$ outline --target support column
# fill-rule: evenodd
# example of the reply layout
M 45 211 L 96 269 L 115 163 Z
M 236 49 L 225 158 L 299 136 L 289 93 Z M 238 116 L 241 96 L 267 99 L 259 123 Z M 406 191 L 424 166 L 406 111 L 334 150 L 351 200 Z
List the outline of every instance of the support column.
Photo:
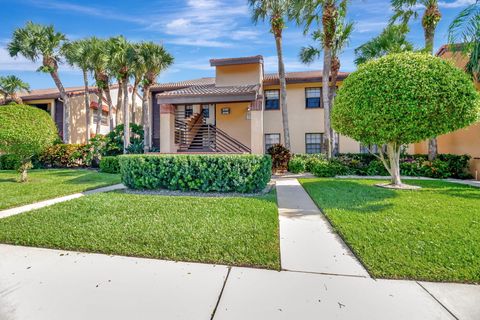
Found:
M 264 131 L 263 122 L 264 124 L 263 117 L 263 97 L 259 96 L 256 100 L 252 101 L 250 108 L 250 112 L 251 138 L 251 154 L 264 154 Z
M 177 149 L 175 145 L 175 106 L 170 104 L 161 104 L 160 107 L 160 153 L 176 153 Z

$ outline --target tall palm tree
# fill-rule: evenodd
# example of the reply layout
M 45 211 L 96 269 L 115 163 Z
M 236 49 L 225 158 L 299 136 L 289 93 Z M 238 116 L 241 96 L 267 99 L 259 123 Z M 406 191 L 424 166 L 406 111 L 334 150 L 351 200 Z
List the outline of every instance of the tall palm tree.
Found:
M 425 51 L 433 55 L 434 37 L 436 28 L 441 19 L 441 13 L 438 4 L 438 0 L 391 0 L 391 3 L 394 9 L 394 14 L 391 19 L 391 23 L 400 19 L 406 25 L 412 17 L 417 19 L 418 15 L 418 7 L 424 7 L 424 12 L 422 18 L 422 26 L 424 30 L 425 47 Z M 434 160 L 436 158 L 438 151 L 438 144 L 436 138 L 430 138 L 428 145 L 428 157 L 430 161 Z
M 26 92 L 30 92 L 30 88 L 29 84 L 23 81 L 19 78 L 14 75 L 8 75 L 10 76 L 0 77 L 0 91 L 4 96 L 4 103 L 9 98 L 19 104 L 22 104 L 22 99 L 18 95 L 18 93 Z
M 330 81 L 330 75 L 332 67 L 334 42 L 337 34 L 337 29 L 341 24 L 338 23 L 339 17 L 347 11 L 348 0 L 296 0 L 291 15 L 300 23 L 304 23 L 304 33 L 308 33 L 313 24 L 317 28 L 318 36 L 321 36 L 323 47 L 322 49 L 323 53 L 322 96 L 324 111 L 324 125 L 325 129 L 324 136 L 324 142 L 327 158 L 332 158 L 334 146 L 331 126 Z
M 70 65 L 78 67 L 82 70 L 84 84 L 85 106 L 86 135 L 86 142 L 88 142 L 90 138 L 90 94 L 88 78 L 88 72 L 93 69 L 91 65 L 92 53 L 93 50 L 92 45 L 92 41 L 89 39 L 82 39 L 80 40 L 73 41 L 65 44 L 62 49 L 63 54 L 66 60 Z
M 131 75 L 131 64 L 133 57 L 135 54 L 132 44 L 127 41 L 125 37 L 121 36 L 111 38 L 110 51 L 110 56 L 113 74 L 118 80 L 122 88 L 123 98 L 123 112 L 124 134 L 124 153 L 127 153 L 127 149 L 130 144 L 130 117 L 128 97 L 128 89 L 129 79 Z
M 144 130 L 144 148 L 145 152 L 150 151 L 152 138 L 151 136 L 150 119 L 150 108 L 151 102 L 150 87 L 155 83 L 157 78 L 161 72 L 173 64 L 174 58 L 165 50 L 163 46 L 150 42 L 144 42 L 139 45 L 139 51 L 144 63 L 144 73 L 142 81 L 143 92 L 142 103 Z
M 62 132 L 63 130 L 63 139 L 65 143 L 70 143 L 70 111 L 69 98 L 58 74 L 58 65 L 60 61 L 62 44 L 66 41 L 66 37 L 63 33 L 55 31 L 53 25 L 45 26 L 40 24 L 36 24 L 32 22 L 27 22 L 23 28 L 19 28 L 14 31 L 11 42 L 8 45 L 9 56 L 16 57 L 20 55 L 33 62 L 42 61 L 42 65 L 37 71 L 49 73 L 60 93 L 61 98 L 63 101 L 64 108 L 63 116 L 64 118 Z
M 131 68 L 131 72 L 133 80 L 132 90 L 131 105 L 131 113 L 132 117 L 131 122 L 134 123 L 136 122 L 136 98 L 139 86 L 146 71 L 145 61 L 145 57 L 141 53 L 141 42 L 132 44 L 133 49 L 133 53 L 130 59 Z
M 460 12 L 452 22 L 449 27 L 449 42 L 455 50 L 458 48 L 454 45 L 460 42 L 461 43 L 460 50 L 469 55 L 469 60 L 466 66 L 466 71 L 473 77 L 476 82 L 480 81 L 480 2 L 477 0 L 476 2 L 470 5 Z
M 278 60 L 278 70 L 280 86 L 280 106 L 282 114 L 282 119 L 284 134 L 284 144 L 287 149 L 291 149 L 288 119 L 286 82 L 285 69 L 283 57 L 282 38 L 282 34 L 285 27 L 285 19 L 288 15 L 291 4 L 291 0 L 247 0 L 252 11 L 252 17 L 254 22 L 264 21 L 268 19 L 270 24 L 272 34 L 274 35 Z
M 387 26 L 380 34 L 355 49 L 355 53 L 356 57 L 354 62 L 358 65 L 370 60 L 378 58 L 391 53 L 397 53 L 414 50 L 413 44 L 407 40 L 407 35 L 409 31 L 408 26 L 404 24 L 396 25 L 391 24 Z

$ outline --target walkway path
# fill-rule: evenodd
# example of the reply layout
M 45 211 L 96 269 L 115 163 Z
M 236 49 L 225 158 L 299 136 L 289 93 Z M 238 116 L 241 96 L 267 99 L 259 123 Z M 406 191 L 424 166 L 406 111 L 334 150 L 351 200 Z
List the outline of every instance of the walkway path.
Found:
M 186 319 L 223 320 L 244 319 L 255 320 L 284 319 L 372 319 L 411 320 L 449 319 L 480 320 L 480 286 L 468 285 L 372 279 L 331 227 L 296 179 L 283 178 L 277 180 L 277 193 L 279 206 L 281 258 L 282 272 L 278 271 L 114 256 L 5 245 L 0 245 L 0 319 L 12 320 L 29 319 L 46 320 L 75 319 Z

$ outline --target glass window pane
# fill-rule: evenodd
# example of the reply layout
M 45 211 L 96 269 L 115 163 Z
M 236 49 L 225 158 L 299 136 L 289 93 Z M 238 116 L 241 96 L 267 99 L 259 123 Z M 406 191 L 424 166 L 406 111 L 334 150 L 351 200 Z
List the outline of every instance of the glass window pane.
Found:
M 306 97 L 309 98 L 320 98 L 321 96 L 321 89 L 319 88 L 307 88 L 306 91 Z
M 323 134 L 319 133 L 308 133 L 305 135 L 306 153 L 310 154 L 315 153 L 321 153 L 321 147 L 323 139 Z

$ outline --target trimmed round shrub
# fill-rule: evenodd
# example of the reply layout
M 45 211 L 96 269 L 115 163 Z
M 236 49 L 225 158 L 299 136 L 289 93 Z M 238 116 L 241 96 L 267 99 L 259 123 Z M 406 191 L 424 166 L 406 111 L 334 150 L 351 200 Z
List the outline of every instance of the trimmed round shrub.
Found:
M 42 152 L 43 150 L 52 145 L 58 136 L 56 126 L 48 113 L 35 107 L 24 105 L 9 105 L 5 106 L 0 106 L 0 152 L 13 155 L 19 159 L 18 169 L 21 174 L 20 182 L 27 181 L 27 170 L 32 167 L 31 162 L 32 157 Z
M 306 171 L 306 160 L 299 157 L 293 157 L 288 163 L 288 170 L 293 173 L 302 173 Z
M 120 168 L 119 157 L 117 156 L 106 156 L 101 159 L 99 165 L 101 173 L 102 172 L 115 174 L 120 172 Z
M 272 170 L 274 173 L 277 172 L 282 172 L 287 170 L 288 166 L 288 164 L 291 158 L 291 154 L 289 150 L 282 145 L 280 144 L 275 144 L 268 149 L 267 152 L 271 157 L 272 161 Z
M 443 59 L 422 53 L 401 53 L 386 56 L 363 64 L 344 81 L 337 94 L 332 112 L 332 125 L 335 131 L 348 136 L 367 145 L 387 145 L 388 156 L 391 160 L 384 163 L 392 177 L 392 184 L 401 185 L 399 173 L 399 156 L 402 145 L 413 143 L 438 136 L 470 125 L 479 119 L 480 111 L 480 96 L 470 78 L 462 71 Z

